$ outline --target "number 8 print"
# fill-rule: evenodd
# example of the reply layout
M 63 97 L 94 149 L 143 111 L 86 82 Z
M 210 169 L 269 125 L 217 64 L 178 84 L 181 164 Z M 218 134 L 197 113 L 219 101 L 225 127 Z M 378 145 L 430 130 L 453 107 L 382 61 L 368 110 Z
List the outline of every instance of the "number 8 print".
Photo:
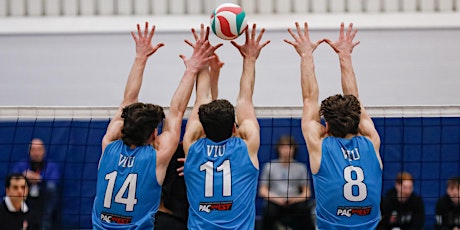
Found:
M 355 202 L 363 201 L 367 196 L 367 188 L 365 184 L 363 183 L 364 179 L 364 173 L 363 171 L 360 167 L 348 166 L 344 169 L 344 178 L 347 183 L 344 184 L 343 189 L 343 194 L 346 199 L 350 201 Z M 353 186 L 357 186 L 358 190 L 358 194 L 355 196 L 353 193 Z M 352 177 L 352 173 L 354 172 L 356 173 L 356 177 L 354 180 Z

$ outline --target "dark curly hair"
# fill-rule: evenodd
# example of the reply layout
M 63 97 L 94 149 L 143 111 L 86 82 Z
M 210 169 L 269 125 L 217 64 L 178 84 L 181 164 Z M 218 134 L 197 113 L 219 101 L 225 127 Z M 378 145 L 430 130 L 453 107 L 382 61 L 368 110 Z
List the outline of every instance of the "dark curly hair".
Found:
M 325 120 L 329 126 L 329 133 L 333 136 L 342 138 L 349 134 L 358 134 L 358 127 L 360 122 L 361 108 L 359 100 L 355 96 L 351 95 L 342 95 L 338 94 L 329 97 L 322 101 L 320 109 L 320 116 L 323 116 Z
M 215 142 L 219 142 L 229 138 L 232 136 L 233 127 L 235 122 L 235 112 L 234 107 L 228 100 L 222 99 L 218 99 L 220 100 L 215 100 L 207 104 L 204 104 L 200 106 L 198 111 L 199 119 L 203 127 L 205 133 L 208 138 Z
M 144 145 L 147 140 L 154 131 L 163 120 L 165 116 L 162 106 L 144 103 L 134 103 L 123 108 L 123 111 L 121 116 L 124 120 L 124 124 L 122 130 L 122 139 L 125 144 L 129 146 L 132 145 L 140 146 Z

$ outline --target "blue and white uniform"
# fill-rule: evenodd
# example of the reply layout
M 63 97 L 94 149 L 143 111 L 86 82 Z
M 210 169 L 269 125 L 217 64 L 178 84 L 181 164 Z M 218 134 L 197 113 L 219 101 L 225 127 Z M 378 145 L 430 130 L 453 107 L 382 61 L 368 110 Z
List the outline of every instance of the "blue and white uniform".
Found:
M 333 137 L 326 137 L 322 142 L 322 153 L 319 171 L 313 175 L 313 179 L 315 191 L 316 201 L 317 224 L 319 229 L 376 229 L 380 219 L 380 208 L 382 177 L 382 171 L 373 144 L 368 138 L 361 136 L 357 136 L 348 139 Z
M 124 144 L 122 140 L 118 140 L 107 145 L 101 159 L 97 177 L 97 189 L 92 214 L 93 229 L 153 229 L 154 225 L 154 217 L 159 207 L 161 192 L 161 187 L 158 183 L 156 175 L 156 150 L 150 145 L 140 146 L 134 149 Z
M 205 138 L 200 139 L 190 146 L 184 168 L 184 174 L 187 190 L 187 196 L 190 204 L 189 211 L 188 228 L 191 229 L 254 229 L 255 217 L 255 199 L 256 195 L 259 170 L 255 168 L 248 154 L 248 150 L 246 144 L 241 138 L 232 137 L 228 139 L 217 143 Z

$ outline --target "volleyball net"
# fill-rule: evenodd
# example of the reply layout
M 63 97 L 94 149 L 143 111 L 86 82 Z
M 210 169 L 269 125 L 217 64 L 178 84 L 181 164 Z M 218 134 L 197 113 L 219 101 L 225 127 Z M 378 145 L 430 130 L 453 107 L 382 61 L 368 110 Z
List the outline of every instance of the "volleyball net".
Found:
M 101 152 L 101 141 L 110 120 L 116 111 L 117 107 L 0 107 L 0 179 L 4 185 L 5 176 L 10 173 L 17 162 L 28 161 L 29 142 L 34 138 L 42 138 L 46 149 L 46 160 L 58 163 L 61 172 L 59 196 L 60 204 L 59 216 L 62 229 L 91 229 L 91 210 L 95 194 L 97 167 Z M 380 153 L 384 164 L 382 193 L 393 187 L 396 174 L 402 171 L 410 172 L 414 178 L 414 192 L 422 196 L 426 210 L 426 226 L 431 227 L 435 220 L 435 205 L 438 198 L 445 194 L 447 178 L 460 175 L 460 106 L 375 106 L 366 108 L 372 117 L 381 138 Z M 261 144 L 259 152 L 260 167 L 276 157 L 275 145 L 281 135 L 292 135 L 299 145 L 296 160 L 304 163 L 308 167 L 308 154 L 300 127 L 302 107 L 257 107 L 256 112 L 261 129 Z M 256 197 L 257 215 L 261 215 L 263 207 L 263 198 Z M 188 108 L 185 118 L 191 113 Z M 165 108 L 166 115 L 169 108 Z

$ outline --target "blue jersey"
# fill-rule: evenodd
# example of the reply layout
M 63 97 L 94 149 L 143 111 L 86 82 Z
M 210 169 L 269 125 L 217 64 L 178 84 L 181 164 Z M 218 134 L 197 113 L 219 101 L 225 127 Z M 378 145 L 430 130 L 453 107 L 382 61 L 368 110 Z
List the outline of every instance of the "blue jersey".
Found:
M 255 168 L 248 154 L 248 150 L 244 141 L 241 138 L 233 137 L 221 142 L 216 143 L 206 138 L 200 139 L 190 146 L 184 168 L 184 174 L 187 190 L 187 195 L 190 205 L 189 210 L 188 229 L 241 229 L 245 230 L 250 229 L 254 229 L 255 217 L 255 200 L 257 188 L 257 183 L 259 170 Z
M 156 150 L 150 145 L 146 145 L 131 149 L 120 140 L 108 144 L 101 159 L 97 177 L 97 189 L 92 214 L 93 229 L 153 229 L 154 225 L 154 216 L 158 209 L 160 201 L 161 187 L 158 183 L 156 176 Z
M 365 137 L 361 136 L 357 136 L 348 139 L 333 137 L 326 137 L 322 142 L 322 154 L 320 167 L 318 172 L 313 175 L 313 179 L 315 190 L 316 202 L 317 224 L 319 229 L 376 229 L 380 218 L 380 206 L 382 179 L 382 171 L 373 145 L 371 141 Z

